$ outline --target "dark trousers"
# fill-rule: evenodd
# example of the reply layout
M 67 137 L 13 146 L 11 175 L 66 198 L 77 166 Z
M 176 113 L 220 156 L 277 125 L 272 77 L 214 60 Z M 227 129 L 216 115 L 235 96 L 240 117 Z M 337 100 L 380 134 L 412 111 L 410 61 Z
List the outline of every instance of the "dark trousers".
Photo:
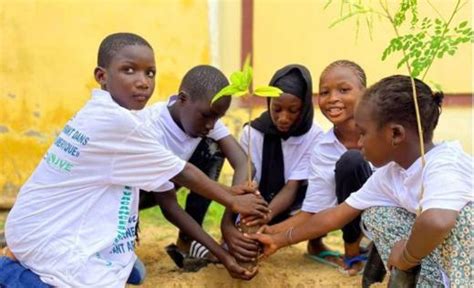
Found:
M 217 142 L 209 138 L 203 138 L 196 148 L 188 162 L 194 165 L 198 168 L 211 179 L 217 181 L 224 163 L 225 158 Z M 211 202 L 212 201 L 192 191 L 191 190 L 186 199 L 185 210 L 196 222 L 202 225 L 205 215 Z M 140 200 L 139 209 L 143 209 L 155 206 L 158 204 L 155 199 L 153 193 L 141 192 L 140 195 Z M 179 238 L 185 241 L 189 241 L 194 240 L 180 230 L 179 234 Z
M 349 150 L 344 153 L 336 163 L 335 168 L 336 195 L 339 204 L 344 202 L 349 197 L 351 193 L 358 191 L 372 174 L 372 170 L 368 162 L 363 157 L 360 151 L 356 150 Z M 349 244 L 357 241 L 361 234 L 360 222 L 361 220 L 359 216 L 342 228 L 344 242 Z

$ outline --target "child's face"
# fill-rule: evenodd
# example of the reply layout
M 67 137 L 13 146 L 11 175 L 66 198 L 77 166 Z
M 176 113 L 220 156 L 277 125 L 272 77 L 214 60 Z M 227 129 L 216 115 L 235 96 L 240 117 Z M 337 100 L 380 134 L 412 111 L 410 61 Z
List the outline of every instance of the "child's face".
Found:
M 363 88 L 358 78 L 351 68 L 344 67 L 334 67 L 321 75 L 319 86 L 319 92 L 318 103 L 321 111 L 325 117 L 335 125 L 343 123 L 353 118 L 354 109 L 356 102 L 363 92 Z
M 270 114 L 272 121 L 276 127 L 280 132 L 288 132 L 293 125 L 299 120 L 301 114 L 302 106 L 302 100 L 296 96 L 288 93 L 283 93 L 277 98 L 272 98 L 270 102 Z
M 360 132 L 360 136 L 358 144 L 366 160 L 370 161 L 375 167 L 380 167 L 393 160 L 392 130 L 386 125 L 382 127 L 379 127 L 377 122 L 373 118 L 373 108 L 371 104 L 366 102 L 360 102 L 357 106 L 355 113 L 355 117 L 356 125 Z
M 192 137 L 203 137 L 207 136 L 214 126 L 218 119 L 224 116 L 230 105 L 230 97 L 224 97 L 210 105 L 210 100 L 199 99 L 193 100 L 186 94 L 186 100 L 181 102 L 182 107 L 180 117 L 181 124 L 186 134 Z
M 155 86 L 155 79 L 156 69 L 153 51 L 149 47 L 142 45 L 130 45 L 122 48 L 113 57 L 107 68 L 98 67 L 96 70 L 96 79 L 101 85 L 102 89 L 107 90 L 115 101 L 121 106 L 130 110 L 141 110 L 145 105 L 153 93 Z

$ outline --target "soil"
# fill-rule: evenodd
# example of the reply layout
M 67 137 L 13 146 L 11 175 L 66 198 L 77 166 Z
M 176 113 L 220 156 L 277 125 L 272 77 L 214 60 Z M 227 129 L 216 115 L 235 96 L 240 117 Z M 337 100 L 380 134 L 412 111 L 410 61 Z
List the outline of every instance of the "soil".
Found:
M 306 248 L 306 242 L 282 249 L 267 259 L 260 263 L 259 273 L 251 281 L 244 281 L 231 278 L 223 266 L 211 264 L 197 272 L 184 272 L 175 266 L 164 250 L 165 246 L 175 241 L 177 236 L 177 229 L 171 226 L 163 225 L 162 227 L 154 226 L 142 227 L 141 242 L 137 250 L 137 254 L 147 267 L 147 277 L 143 287 L 174 287 L 178 288 L 193 287 L 251 287 L 260 288 L 269 287 L 273 288 L 282 287 L 361 287 L 361 276 L 350 277 L 343 274 L 336 269 L 308 259 L 304 255 Z M 340 237 L 331 236 L 325 237 L 325 243 L 332 248 L 341 252 Z M 384 287 L 381 283 L 375 286 Z

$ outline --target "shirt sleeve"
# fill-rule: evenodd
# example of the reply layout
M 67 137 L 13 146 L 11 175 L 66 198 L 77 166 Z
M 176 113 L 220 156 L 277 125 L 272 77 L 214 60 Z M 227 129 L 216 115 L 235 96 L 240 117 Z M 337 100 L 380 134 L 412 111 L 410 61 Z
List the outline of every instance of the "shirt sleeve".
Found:
M 370 207 L 377 206 L 400 206 L 397 200 L 393 194 L 389 192 L 394 187 L 383 187 L 392 182 L 388 179 L 389 175 L 389 169 L 384 169 L 387 167 L 383 167 L 374 172 L 365 183 L 358 191 L 351 194 L 345 201 L 348 205 L 356 209 L 360 210 L 364 210 Z
M 208 136 L 210 138 L 216 141 L 218 141 L 230 135 L 230 133 L 228 129 L 223 123 L 221 120 L 218 120 L 215 125 L 214 127 L 215 128 L 211 130 Z
M 295 149 L 296 153 L 295 157 L 291 160 L 292 166 L 287 180 L 304 180 L 308 179 L 310 173 L 309 168 L 311 164 L 311 158 L 313 153 L 313 148 L 317 142 L 318 138 L 321 134 L 322 130 L 317 125 L 316 127 L 314 123 L 313 126 L 309 132 L 305 134 L 302 145 L 298 145 L 301 147 Z
M 465 154 L 459 154 L 453 159 L 434 159 L 431 163 L 427 163 L 423 177 L 424 181 L 424 194 L 420 204 L 423 211 L 434 208 L 460 211 L 468 202 L 472 201 L 473 174 L 472 161 L 467 161 Z
M 302 210 L 306 212 L 315 213 L 337 205 L 337 200 L 335 192 L 334 165 L 331 161 L 322 155 L 319 150 L 317 145 L 316 145 L 311 157 L 309 171 L 308 186 L 305 198 L 303 202 Z
M 147 132 L 148 126 L 144 126 L 138 125 L 131 133 L 124 138 L 123 142 L 114 145 L 114 155 L 111 161 L 110 181 L 114 184 L 126 185 L 150 191 L 161 190 L 171 186 L 169 180 L 175 176 L 183 170 L 186 162 L 182 160 L 171 152 L 160 145 L 153 134 Z

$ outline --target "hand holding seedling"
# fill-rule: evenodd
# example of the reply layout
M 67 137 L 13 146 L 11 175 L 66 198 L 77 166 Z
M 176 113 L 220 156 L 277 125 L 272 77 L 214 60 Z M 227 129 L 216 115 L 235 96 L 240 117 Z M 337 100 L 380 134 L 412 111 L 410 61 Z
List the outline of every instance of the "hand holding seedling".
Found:
M 215 95 L 211 101 L 213 103 L 222 97 L 229 96 L 240 97 L 246 95 L 249 97 L 252 95 L 263 97 L 279 97 L 283 92 L 278 88 L 270 86 L 259 87 L 252 91 L 250 87 L 253 76 L 253 70 L 250 64 L 250 57 L 247 57 L 243 67 L 242 71 L 237 71 L 231 74 L 230 79 L 231 84 L 225 87 Z M 241 265 L 250 271 L 254 270 L 258 263 L 258 245 L 255 241 L 251 241 L 243 236 L 239 231 L 246 233 L 255 233 L 260 227 L 260 225 L 239 225 L 239 230 L 232 228 L 227 229 L 228 233 L 225 239 L 229 246 L 229 250 L 237 259 Z M 249 143 L 247 153 L 248 159 L 247 180 L 249 188 L 254 186 L 252 179 L 252 174 L 251 145 L 251 129 L 248 129 L 248 134 Z M 257 219 L 268 219 L 271 211 L 267 208 L 260 214 L 241 213 L 241 219 L 250 219 L 246 217 L 252 216 L 252 222 L 257 222 Z M 248 118 L 249 124 L 252 119 L 252 106 L 249 102 L 248 111 Z M 247 194 L 240 197 L 249 196 Z

